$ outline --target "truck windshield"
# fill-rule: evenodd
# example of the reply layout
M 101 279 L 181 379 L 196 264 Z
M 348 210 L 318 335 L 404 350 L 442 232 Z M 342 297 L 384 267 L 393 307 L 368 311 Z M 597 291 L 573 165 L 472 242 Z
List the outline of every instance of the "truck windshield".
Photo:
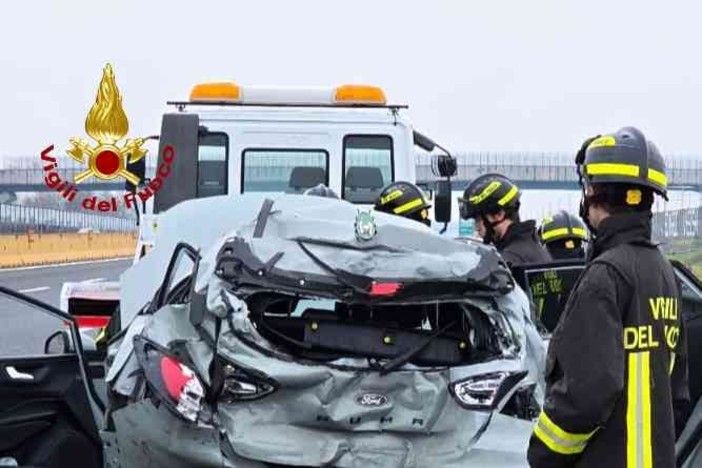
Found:
M 329 185 L 328 175 L 329 157 L 327 152 L 323 150 L 291 149 L 246 149 L 242 155 L 242 193 L 257 192 L 273 192 L 302 193 L 307 189 L 320 184 Z
M 344 176 L 342 183 L 343 198 L 353 203 L 372 204 L 375 200 L 384 186 L 394 180 L 393 151 L 393 142 L 391 136 L 381 135 L 349 135 L 344 138 L 343 170 Z

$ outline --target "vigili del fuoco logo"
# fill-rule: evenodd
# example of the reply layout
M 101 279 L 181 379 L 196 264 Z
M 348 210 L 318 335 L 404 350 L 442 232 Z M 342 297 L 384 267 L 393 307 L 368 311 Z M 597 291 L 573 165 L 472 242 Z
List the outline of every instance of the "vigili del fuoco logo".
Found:
M 175 158 L 175 151 L 171 145 L 164 148 L 162 161 L 155 176 L 140 188 L 141 181 L 138 175 L 129 170 L 129 166 L 145 158 L 147 151 L 143 146 L 147 138 L 140 137 L 127 139 L 122 143 L 129 130 L 129 123 L 122 105 L 122 97 L 117 86 L 112 66 L 108 63 L 104 68 L 96 99 L 85 120 L 85 131 L 92 141 L 87 141 L 81 138 L 70 138 L 70 148 L 65 152 L 68 156 L 85 167 L 83 171 L 76 173 L 71 182 L 60 174 L 58 162 L 51 154 L 54 149 L 53 143 L 41 152 L 45 184 L 51 189 L 57 191 L 66 201 L 79 203 L 85 210 L 105 212 L 117 211 L 121 205 L 128 209 L 132 209 L 136 202 L 137 197 L 143 201 L 148 200 L 159 190 L 170 173 L 171 166 Z M 81 184 L 92 179 L 105 181 L 118 180 L 125 180 L 139 189 L 133 193 L 128 191 L 120 197 L 113 196 L 108 199 L 100 199 L 96 196 L 81 196 L 79 189 Z

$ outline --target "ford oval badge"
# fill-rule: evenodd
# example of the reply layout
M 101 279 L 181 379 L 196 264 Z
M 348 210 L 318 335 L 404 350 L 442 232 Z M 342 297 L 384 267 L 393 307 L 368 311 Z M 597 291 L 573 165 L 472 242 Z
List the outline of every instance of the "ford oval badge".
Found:
M 368 407 L 379 407 L 384 405 L 388 403 L 390 399 L 386 396 L 378 393 L 364 393 L 359 395 L 355 399 L 356 403 L 361 406 Z

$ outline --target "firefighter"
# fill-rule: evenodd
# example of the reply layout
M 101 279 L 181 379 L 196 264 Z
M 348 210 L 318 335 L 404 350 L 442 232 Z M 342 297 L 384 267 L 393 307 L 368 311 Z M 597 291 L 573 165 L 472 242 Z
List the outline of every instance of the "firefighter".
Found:
M 338 195 L 330 188 L 325 185 L 320 183 L 316 186 L 308 189 L 304 192 L 304 195 L 308 195 L 324 197 L 331 198 L 339 199 Z
M 404 217 L 430 226 L 429 210 L 432 206 L 421 189 L 414 184 L 404 181 L 397 181 L 389 184 L 382 189 L 374 205 L 375 210 Z
M 554 260 L 575 259 L 585 259 L 585 254 L 584 243 L 588 241 L 588 232 L 586 226 L 577 216 L 562 210 L 543 220 L 539 230 L 539 236 L 551 256 Z
M 536 224 L 534 220 L 520 221 L 519 211 L 521 194 L 517 186 L 508 178 L 500 174 L 483 174 L 468 185 L 459 201 L 460 216 L 464 219 L 475 219 L 477 231 L 485 243 L 494 245 L 508 264 L 514 266 L 550 262 L 551 257 L 539 241 L 536 232 Z
M 672 267 L 651 240 L 651 209 L 655 193 L 666 198 L 667 181 L 665 164 L 657 148 L 637 129 L 628 127 L 611 134 L 588 139 L 577 154 L 576 163 L 583 192 L 580 213 L 594 240 L 588 252 L 588 264 L 575 286 L 550 342 L 546 364 L 546 393 L 543 407 L 529 444 L 528 459 L 531 467 L 675 467 L 674 404 L 688 400 L 685 334 L 681 322 L 681 300 Z

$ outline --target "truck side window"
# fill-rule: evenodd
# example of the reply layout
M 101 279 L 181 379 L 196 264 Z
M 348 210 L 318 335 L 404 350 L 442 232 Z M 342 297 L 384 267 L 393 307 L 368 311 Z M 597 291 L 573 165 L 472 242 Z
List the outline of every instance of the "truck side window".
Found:
M 212 132 L 200 133 L 198 145 L 198 168 L 197 197 L 200 198 L 227 194 L 228 190 L 228 163 L 229 143 L 227 133 Z
M 328 167 L 329 163 L 329 155 L 327 151 L 316 149 L 245 149 L 242 155 L 242 193 L 255 192 L 281 192 L 297 194 L 303 193 L 307 189 L 320 184 L 329 185 Z
M 343 198 L 354 203 L 373 204 L 375 200 L 383 187 L 394 180 L 393 140 L 390 136 L 382 135 L 348 135 L 344 138 L 343 171 L 344 177 L 342 183 Z

